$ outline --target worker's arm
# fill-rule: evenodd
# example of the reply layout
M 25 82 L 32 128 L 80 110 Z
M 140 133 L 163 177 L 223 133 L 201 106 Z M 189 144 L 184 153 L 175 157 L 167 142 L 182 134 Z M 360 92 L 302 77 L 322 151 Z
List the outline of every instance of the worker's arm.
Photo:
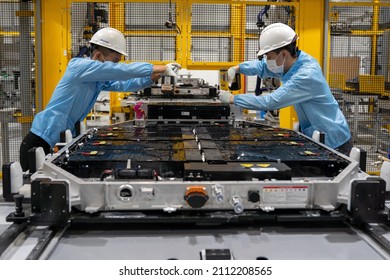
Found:
M 125 81 L 107 82 L 103 88 L 102 89 L 102 90 L 109 91 L 130 92 L 141 90 L 152 85 L 153 85 L 154 81 L 150 78 L 152 77 L 148 77 L 146 78 L 135 78 Z
M 315 96 L 318 97 L 322 94 L 326 94 L 322 88 L 321 81 L 312 76 L 312 74 L 309 69 L 304 69 L 296 73 L 280 87 L 270 94 L 258 96 L 254 94 L 240 94 L 234 96 L 234 104 L 243 108 L 255 110 L 273 110 L 282 108 L 307 101 L 311 99 Z M 313 93 L 314 90 L 315 95 Z
M 103 90 L 110 91 L 137 91 L 145 88 L 152 85 L 154 82 L 160 78 L 160 75 L 176 76 L 177 71 L 181 68 L 180 64 L 175 63 L 171 63 L 166 65 L 153 65 L 152 72 L 151 76 L 146 78 L 138 78 L 130 79 L 126 81 L 118 81 L 110 83 L 105 86 Z
M 153 68 L 153 74 L 160 74 L 168 76 L 172 76 L 176 77 L 179 69 L 180 70 L 182 68 L 180 64 L 174 62 L 166 65 L 154 65 Z
M 87 59 L 77 58 L 79 59 L 73 59 L 71 60 L 67 69 L 68 70 L 73 72 L 74 78 L 79 80 L 79 82 L 87 82 L 110 81 L 124 81 L 133 78 L 143 78 L 150 77 L 152 73 L 153 69 L 153 65 L 149 63 L 142 62 L 126 63 L 115 63 L 107 61 L 103 63 L 99 61 Z

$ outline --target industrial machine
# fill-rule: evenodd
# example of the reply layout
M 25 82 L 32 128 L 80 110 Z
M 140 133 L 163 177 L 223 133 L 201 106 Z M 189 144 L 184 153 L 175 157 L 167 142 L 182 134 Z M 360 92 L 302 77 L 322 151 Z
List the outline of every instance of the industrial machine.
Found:
M 304 228 L 302 233 L 318 232 L 317 226 L 325 231 L 331 227 L 333 233 L 341 228 L 345 236 L 353 236 L 353 245 L 362 246 L 362 258 L 388 258 L 390 254 L 388 235 L 389 212 L 386 200 L 386 182 L 378 176 L 370 176 L 360 170 L 359 163 L 298 132 L 248 121 L 239 109 L 233 106 L 221 104 L 217 98 L 218 88 L 190 76 L 181 76 L 176 80 L 170 77 L 163 77 L 160 83 L 128 97 L 122 104 L 135 110 L 134 119 L 121 123 L 88 130 L 64 145 L 57 153 L 47 156 L 33 168 L 35 172 L 23 176 L 23 183 L 15 184 L 15 167 L 3 166 L 3 194 L 15 200 L 16 208 L 6 219 L 14 224 L 3 235 L 0 256 L 6 258 L 12 256 L 10 248 L 16 236 L 32 227 L 41 231 L 36 245 L 26 258 L 89 258 L 81 253 L 70 253 L 66 257 L 55 251 L 46 250 L 61 247 L 64 253 L 73 233 L 80 237 L 80 227 L 84 237 L 87 230 L 99 228 L 99 234 L 108 234 L 100 230 L 108 226 L 119 236 L 137 236 L 137 241 L 128 241 L 137 254 L 125 258 L 195 258 L 189 248 L 177 248 L 177 254 L 162 246 L 182 243 L 180 235 L 200 240 L 206 236 L 216 234 L 225 241 L 217 242 L 206 238 L 201 246 L 216 259 L 257 258 L 259 253 L 233 244 L 232 236 L 253 235 L 255 251 L 262 242 L 259 227 L 266 232 L 273 226 L 276 232 L 284 225 Z M 365 243 L 355 234 L 368 228 L 375 245 Z M 155 233 L 166 242 L 151 241 L 151 233 Z M 365 252 L 376 246 L 379 253 Z M 39 161 L 34 150 L 31 155 Z M 154 253 L 147 256 L 152 247 Z

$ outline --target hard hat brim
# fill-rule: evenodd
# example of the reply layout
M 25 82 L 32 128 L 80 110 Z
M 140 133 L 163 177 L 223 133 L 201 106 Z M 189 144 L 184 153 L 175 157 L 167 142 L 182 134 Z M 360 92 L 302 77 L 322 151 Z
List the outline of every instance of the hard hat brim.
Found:
M 121 54 L 126 57 L 128 57 L 128 54 L 125 52 L 118 52 Z
M 257 54 L 258 57 L 264 55 L 266 52 L 263 50 L 259 50 Z
M 279 46 L 275 46 L 268 49 L 262 49 L 258 51 L 257 56 L 261 56 L 269 52 L 274 51 L 278 49 L 286 46 L 298 40 L 299 38 L 296 34 L 293 39 L 290 42 L 286 43 L 283 44 Z

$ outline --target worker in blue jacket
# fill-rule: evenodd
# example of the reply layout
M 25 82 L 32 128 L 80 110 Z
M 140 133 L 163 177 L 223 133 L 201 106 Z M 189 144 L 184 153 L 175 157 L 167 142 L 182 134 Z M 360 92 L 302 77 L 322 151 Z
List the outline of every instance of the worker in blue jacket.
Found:
M 28 151 L 34 147 L 42 147 L 47 155 L 60 139 L 60 133 L 69 129 L 75 137 L 75 124 L 83 121 L 94 105 L 101 91 L 114 91 L 125 92 L 138 91 L 151 85 L 163 75 L 176 76 L 176 72 L 182 67 L 178 63 L 172 63 L 161 66 L 138 62 L 132 63 L 118 63 L 123 56 L 127 56 L 126 49 L 126 41 L 124 35 L 115 28 L 103 28 L 96 32 L 90 40 L 91 48 L 91 57 L 85 58 L 75 58 L 71 59 L 63 76 L 57 85 L 50 100 L 45 109 L 37 114 L 34 118 L 30 132 L 23 138 L 20 148 L 20 161 L 23 171 L 29 170 Z
M 236 73 L 241 73 L 247 75 L 256 75 L 262 78 L 267 77 L 273 77 L 281 79 L 282 85 L 270 94 L 257 96 L 250 93 L 234 95 L 227 91 L 220 91 L 219 98 L 222 103 L 230 103 L 240 107 L 248 109 L 266 111 L 278 109 L 288 106 L 293 105 L 298 116 L 301 132 L 310 137 L 317 131 L 325 133 L 325 144 L 330 147 L 348 156 L 353 145 L 348 124 L 324 77 L 318 62 L 312 57 L 303 51 L 299 51 L 296 46 L 297 35 L 294 30 L 287 25 L 280 23 L 275 23 L 266 27 L 262 32 L 259 39 L 260 49 L 257 55 L 263 59 L 248 61 L 228 69 L 228 80 L 231 85 Z

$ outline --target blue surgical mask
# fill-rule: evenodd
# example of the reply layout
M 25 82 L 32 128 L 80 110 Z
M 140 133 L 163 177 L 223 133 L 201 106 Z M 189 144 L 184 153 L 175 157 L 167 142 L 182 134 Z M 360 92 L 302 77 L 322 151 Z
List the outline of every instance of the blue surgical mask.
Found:
M 266 64 L 268 69 L 272 72 L 276 74 L 283 74 L 284 72 L 284 68 L 285 58 L 283 61 L 282 65 L 278 66 L 276 62 L 276 61 L 281 54 L 283 52 L 280 52 L 278 56 L 274 59 L 273 60 L 269 59 L 268 60 L 266 56 L 265 55 L 266 59 Z

